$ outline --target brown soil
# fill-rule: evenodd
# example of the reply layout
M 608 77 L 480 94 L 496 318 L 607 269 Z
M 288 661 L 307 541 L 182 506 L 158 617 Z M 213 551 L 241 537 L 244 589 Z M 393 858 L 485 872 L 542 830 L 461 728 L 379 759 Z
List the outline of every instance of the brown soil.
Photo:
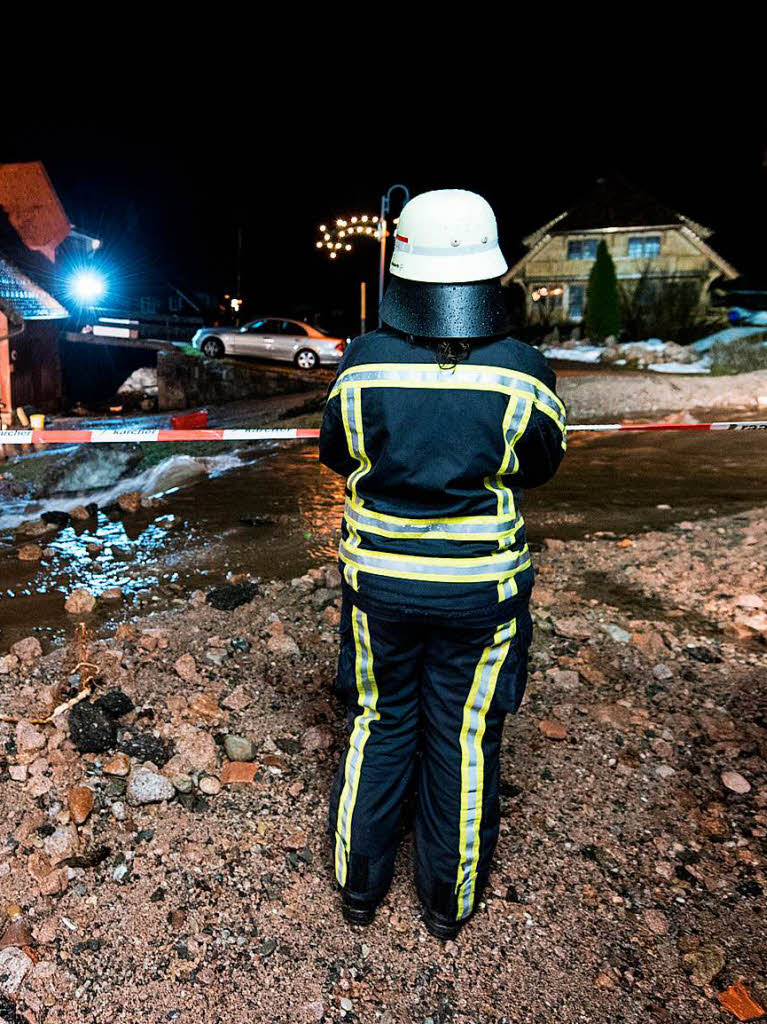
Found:
M 620 540 L 611 536 L 548 543 L 538 558 L 537 626 L 528 696 L 505 730 L 502 832 L 491 882 L 477 913 L 454 943 L 443 944 L 425 933 L 411 883 L 411 838 L 403 840 L 394 885 L 371 928 L 350 928 L 340 918 L 325 827 L 327 794 L 344 738 L 343 716 L 330 691 L 335 656 L 339 590 L 335 571 L 314 570 L 299 581 L 262 585 L 255 600 L 232 611 L 215 611 L 196 593 L 180 609 L 138 619 L 92 644 L 89 659 L 98 665 L 97 694 L 119 687 L 137 706 L 118 726 L 176 746 L 175 770 L 185 769 L 198 788 L 169 802 L 131 807 L 117 791 L 128 759 L 75 751 L 65 719 L 35 728 L 0 722 L 0 926 L 15 953 L 0 948 L 0 1019 L 54 1022 L 259 1022 L 350 1021 L 432 1024 L 661 1022 L 699 1024 L 727 1019 L 714 994 L 743 979 L 753 999 L 765 1006 L 764 851 L 767 822 L 766 603 L 767 509 Z M 29 660 L 0 673 L 2 711 L 31 717 L 55 697 L 44 688 L 67 681 L 76 652 L 60 648 L 41 658 L 33 643 L 18 652 Z M 233 772 L 220 745 L 229 732 L 252 740 L 259 768 L 255 780 L 201 796 Z M 77 785 L 92 788 L 96 804 L 75 835 L 71 820 L 86 813 L 89 802 Z M 53 867 L 59 844 L 69 842 L 69 863 Z

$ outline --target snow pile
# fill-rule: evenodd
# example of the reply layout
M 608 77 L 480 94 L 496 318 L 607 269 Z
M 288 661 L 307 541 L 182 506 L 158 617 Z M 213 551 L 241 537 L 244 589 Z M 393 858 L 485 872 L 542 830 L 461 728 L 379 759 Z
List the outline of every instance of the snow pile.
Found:
M 136 370 L 127 378 L 119 388 L 117 393 L 121 395 L 136 394 L 149 397 L 157 395 L 158 388 L 157 373 L 157 368 L 143 367 Z

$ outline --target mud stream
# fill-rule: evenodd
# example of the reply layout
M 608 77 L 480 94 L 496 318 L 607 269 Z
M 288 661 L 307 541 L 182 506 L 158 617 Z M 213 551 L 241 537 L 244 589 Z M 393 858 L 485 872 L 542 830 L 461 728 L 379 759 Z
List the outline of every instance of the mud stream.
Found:
M 334 558 L 343 498 L 343 481 L 318 465 L 314 444 L 286 443 L 272 451 L 257 450 L 196 459 L 193 446 L 156 467 L 120 481 L 116 488 L 81 498 L 45 500 L 44 507 L 61 509 L 92 500 L 103 505 L 120 493 L 140 488 L 145 494 L 163 493 L 159 506 L 114 520 L 103 513 L 40 539 L 47 552 L 42 562 L 19 561 L 14 527 L 28 502 L 5 502 L 0 509 L 0 655 L 18 638 L 35 633 L 46 644 L 70 634 L 74 621 L 63 609 L 63 595 L 80 586 L 97 594 L 117 586 L 124 592 L 121 603 L 102 602 L 91 618 L 96 627 L 181 600 L 191 589 L 210 586 L 233 574 L 289 579 Z M 767 436 L 756 433 L 572 435 L 566 460 L 554 482 L 526 495 L 524 508 L 531 546 L 539 546 L 544 537 L 573 538 L 608 530 L 619 536 L 706 515 L 731 513 L 767 503 Z

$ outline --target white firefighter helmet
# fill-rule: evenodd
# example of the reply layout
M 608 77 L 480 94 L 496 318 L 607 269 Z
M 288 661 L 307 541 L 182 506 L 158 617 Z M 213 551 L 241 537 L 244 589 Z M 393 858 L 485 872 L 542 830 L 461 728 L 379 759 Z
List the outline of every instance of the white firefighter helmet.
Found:
M 396 228 L 394 250 L 390 265 L 392 276 L 379 313 L 384 323 L 404 333 L 427 338 L 485 338 L 506 334 L 509 322 L 500 277 L 508 268 L 498 244 L 497 225 L 493 210 L 484 198 L 467 190 L 447 189 L 419 194 L 404 207 Z
M 508 268 L 498 244 L 498 235 L 496 219 L 490 204 L 478 194 L 461 189 L 442 189 L 419 194 L 404 206 L 396 228 L 394 250 L 390 265 L 391 274 L 407 280 L 438 283 L 465 283 L 499 278 Z

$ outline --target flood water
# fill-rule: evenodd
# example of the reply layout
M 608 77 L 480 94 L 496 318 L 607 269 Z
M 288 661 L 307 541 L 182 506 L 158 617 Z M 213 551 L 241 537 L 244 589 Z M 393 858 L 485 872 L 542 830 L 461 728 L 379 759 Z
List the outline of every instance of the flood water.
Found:
M 334 559 L 343 499 L 344 481 L 318 465 L 315 444 L 288 442 L 269 452 L 261 449 L 205 460 L 196 475 L 173 476 L 174 464 L 154 468 L 151 478 L 121 481 L 117 494 L 140 486 L 149 493 L 173 484 L 157 509 L 146 509 L 115 522 L 100 512 L 98 518 L 74 524 L 39 541 L 51 552 L 42 563 L 18 561 L 13 530 L 2 529 L 10 508 L 0 509 L 0 654 L 15 640 L 34 632 L 47 644 L 70 634 L 74 620 L 63 610 L 63 595 L 80 586 L 97 594 L 114 587 L 123 588 L 123 603 L 102 607 L 93 618 L 96 625 L 124 619 L 137 612 L 166 607 L 196 587 L 209 587 L 235 572 L 286 580 Z M 575 538 L 603 530 L 622 535 L 711 514 L 728 514 L 767 502 L 767 436 L 763 433 L 571 434 L 568 455 L 555 481 L 525 496 L 524 510 L 533 547 L 545 537 Z M 65 508 L 74 501 L 46 501 L 46 507 Z M 94 557 L 87 547 L 97 542 L 102 552 Z M 86 498 L 103 502 L 103 495 Z

